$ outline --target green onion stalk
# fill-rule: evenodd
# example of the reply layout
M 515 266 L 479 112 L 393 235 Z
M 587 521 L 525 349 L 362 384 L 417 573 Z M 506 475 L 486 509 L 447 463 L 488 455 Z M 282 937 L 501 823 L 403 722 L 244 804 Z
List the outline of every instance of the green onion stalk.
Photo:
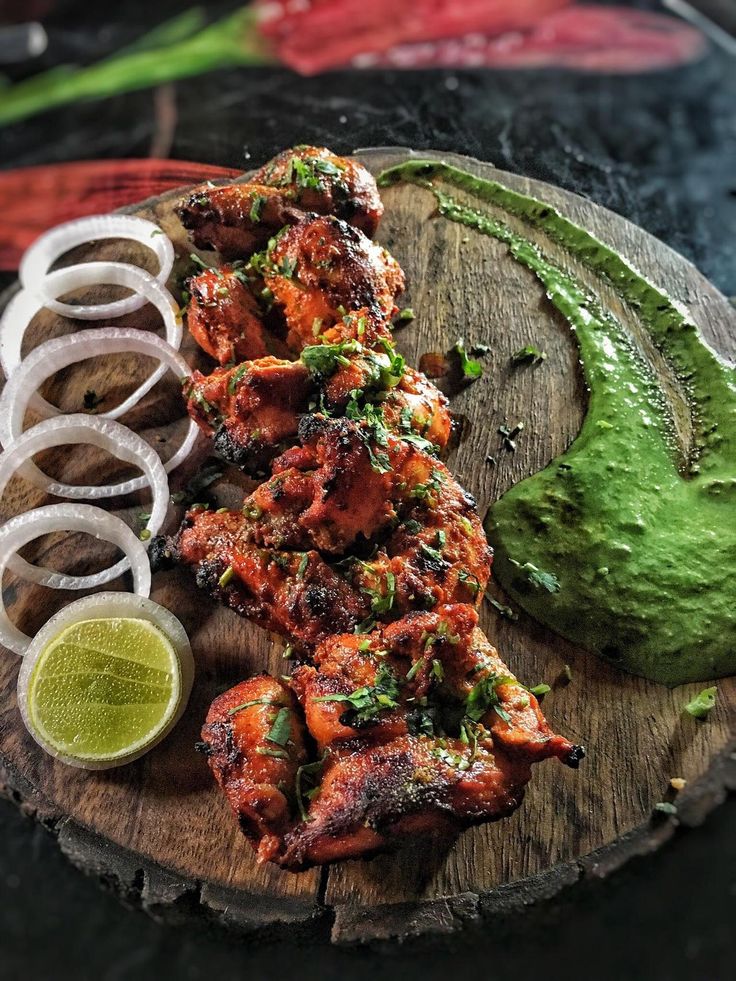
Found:
M 0 126 L 23 120 L 54 108 L 81 100 L 101 99 L 205 73 L 217 69 L 268 64 L 272 61 L 258 32 L 254 12 L 249 8 L 243 8 L 207 26 L 202 8 L 194 8 L 158 27 L 118 54 L 87 67 L 64 65 L 0 89 Z

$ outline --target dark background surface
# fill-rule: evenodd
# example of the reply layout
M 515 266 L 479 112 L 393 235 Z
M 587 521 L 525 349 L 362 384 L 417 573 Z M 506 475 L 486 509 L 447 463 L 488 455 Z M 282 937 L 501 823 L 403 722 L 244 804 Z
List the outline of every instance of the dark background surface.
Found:
M 291 142 L 326 143 L 339 152 L 377 144 L 447 149 L 480 157 L 504 168 L 560 184 L 625 215 L 693 260 L 728 296 L 736 293 L 736 65 L 713 49 L 698 65 L 644 76 L 597 76 L 558 71 L 532 72 L 342 73 L 300 80 L 286 71 L 261 69 L 221 72 L 166 88 L 73 107 L 8 128 L 0 134 L 3 168 L 88 158 L 163 156 L 244 167 L 258 164 Z M 273 980 L 282 977 L 361 980 L 372 976 L 445 978 L 450 972 L 499 979 L 546 975 L 550 978 L 719 981 L 736 976 L 736 800 L 730 800 L 700 829 L 682 832 L 657 855 L 636 861 L 610 881 L 573 891 L 549 908 L 487 928 L 435 951 L 414 946 L 368 953 L 329 950 L 319 936 L 308 947 L 227 939 L 200 926 L 161 927 L 139 912 L 129 911 L 67 864 L 48 833 L 0 801 L 0 978 L 87 979 L 206 978 L 216 973 Z M 46 22 L 52 44 L 42 62 L 91 61 L 118 48 L 182 7 L 176 3 L 95 5 L 84 0 L 59 4 Z M 209 4 L 213 15 L 233 4 Z

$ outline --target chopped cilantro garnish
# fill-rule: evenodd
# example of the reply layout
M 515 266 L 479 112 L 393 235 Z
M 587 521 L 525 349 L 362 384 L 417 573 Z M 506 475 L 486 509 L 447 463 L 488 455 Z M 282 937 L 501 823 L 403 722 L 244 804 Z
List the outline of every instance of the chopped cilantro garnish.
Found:
M 660 813 L 672 816 L 677 815 L 677 806 L 670 802 L 657 802 L 654 806 L 654 811 Z
M 477 576 L 463 569 L 461 569 L 458 574 L 458 579 L 463 584 L 473 597 L 477 596 L 480 589 L 480 583 Z
M 707 718 L 709 714 L 715 706 L 717 694 L 717 688 L 714 686 L 703 690 L 684 706 L 684 711 L 697 719 L 703 720 Z
M 321 760 L 301 765 L 297 770 L 295 777 L 295 796 L 302 820 L 308 820 L 305 804 L 305 798 L 310 801 L 318 794 L 320 780 L 324 763 L 324 756 Z
M 501 705 L 500 699 L 497 692 L 498 687 L 505 684 L 515 683 L 515 679 L 509 676 L 489 675 L 476 684 L 466 698 L 465 715 L 474 722 L 479 722 L 492 709 L 506 722 L 510 722 L 510 716 Z
M 551 687 L 545 683 L 541 683 L 528 689 L 531 693 L 537 697 L 543 696 L 544 695 L 551 691 Z
M 258 705 L 274 706 L 278 704 L 270 698 L 266 697 L 256 699 L 251 700 L 238 705 L 228 710 L 228 715 L 233 715 L 245 709 Z
M 520 566 L 520 571 L 525 573 L 528 580 L 536 589 L 543 589 L 550 593 L 555 593 L 560 591 L 560 582 L 555 574 L 541 570 L 531 563 L 527 562 Z
M 374 684 L 356 689 L 350 695 L 337 693 L 314 698 L 315 702 L 340 702 L 349 705 L 349 714 L 347 724 L 358 726 L 374 722 L 380 712 L 397 707 L 400 693 L 398 681 L 390 668 L 385 664 L 380 664 L 376 673 Z
M 267 199 L 265 196 L 256 193 L 253 197 L 249 216 L 251 221 L 255 223 L 260 222 L 261 214 L 263 205 Z
M 328 378 L 334 373 L 340 365 L 345 366 L 351 364 L 345 354 L 357 353 L 361 348 L 357 341 L 351 339 L 336 344 L 310 345 L 304 348 L 301 353 L 301 359 L 311 375 L 318 381 Z
M 307 569 L 309 561 L 309 557 L 308 553 L 304 553 L 301 558 L 300 563 L 297 570 L 297 578 L 302 579 Z
M 407 323 L 413 321 L 415 318 L 415 311 L 411 308 L 403 308 L 399 313 L 396 318 L 396 323 Z
M 282 747 L 285 747 L 291 735 L 291 715 L 289 707 L 282 707 L 278 712 L 268 733 L 265 739 Z
M 453 349 L 459 356 L 462 373 L 465 378 L 472 380 L 477 380 L 483 375 L 483 367 L 479 362 L 470 358 L 466 351 L 464 341 L 461 337 L 456 343 Z
M 514 354 L 511 359 L 513 365 L 528 364 L 535 364 L 543 362 L 547 357 L 546 353 L 538 349 L 535 345 L 530 344 L 523 347 Z

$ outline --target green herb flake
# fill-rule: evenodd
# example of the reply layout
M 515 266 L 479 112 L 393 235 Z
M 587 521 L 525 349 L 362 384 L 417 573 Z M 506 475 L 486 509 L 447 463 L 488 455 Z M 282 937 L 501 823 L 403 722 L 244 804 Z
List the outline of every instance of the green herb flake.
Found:
M 399 313 L 396 318 L 396 323 L 401 324 L 410 322 L 415 319 L 415 311 L 411 308 L 403 308 Z
M 256 194 L 253 197 L 249 215 L 251 221 L 255 223 L 259 223 L 261 218 L 262 208 L 267 199 L 264 195 Z
M 684 706 L 684 711 L 693 717 L 700 720 L 705 720 L 716 705 L 717 688 L 714 686 L 703 690 Z
M 512 355 L 511 361 L 513 365 L 530 364 L 540 364 L 546 360 L 547 354 L 539 349 L 534 344 L 528 344 Z
M 461 370 L 464 378 L 471 380 L 478 380 L 483 374 L 483 368 L 480 363 L 469 356 L 465 348 L 464 340 L 461 338 L 455 343 L 453 350 L 459 355 Z
M 225 588 L 230 582 L 234 576 L 234 570 L 232 566 L 228 566 L 219 578 L 218 582 L 219 588 Z
M 654 806 L 654 811 L 660 813 L 672 816 L 677 815 L 678 811 L 677 806 L 670 802 L 657 802 Z
M 315 702 L 339 702 L 347 704 L 350 710 L 349 724 L 358 726 L 374 722 L 381 711 L 398 707 L 398 701 L 400 693 L 399 684 L 392 670 L 385 664 L 379 664 L 373 685 L 360 687 L 350 694 L 337 693 L 314 698 Z
M 307 821 L 308 817 L 305 804 L 305 800 L 311 801 L 319 793 L 319 785 L 324 764 L 324 756 L 321 760 L 302 765 L 297 769 L 295 777 L 295 795 L 302 821 Z
M 273 749 L 269 747 L 256 747 L 255 752 L 260 755 L 285 760 L 289 760 L 289 755 L 285 750 L 279 749 Z
M 270 698 L 263 697 L 240 704 L 228 710 L 228 715 L 231 716 L 244 710 L 254 706 L 273 706 L 278 705 Z
M 309 553 L 304 553 L 301 558 L 300 563 L 297 570 L 297 578 L 302 579 L 307 569 L 309 562 Z
M 279 746 L 285 747 L 291 735 L 291 713 L 289 707 L 282 707 L 279 710 L 266 737 L 268 741 L 274 743 Z
M 541 570 L 531 563 L 527 562 L 519 567 L 521 572 L 525 573 L 528 581 L 537 589 L 543 589 L 550 593 L 557 593 L 560 589 L 560 582 L 555 574 Z
M 545 683 L 541 683 L 527 690 L 536 697 L 540 697 L 543 696 L 551 691 L 551 686 Z

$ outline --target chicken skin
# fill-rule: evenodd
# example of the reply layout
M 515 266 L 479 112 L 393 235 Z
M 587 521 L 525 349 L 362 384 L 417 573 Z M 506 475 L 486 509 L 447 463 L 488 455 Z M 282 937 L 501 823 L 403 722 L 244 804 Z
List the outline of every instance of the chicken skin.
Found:
M 332 633 L 350 630 L 362 623 L 393 619 L 412 610 L 457 602 L 480 603 L 490 574 L 491 554 L 472 498 L 458 485 L 441 462 L 403 440 L 387 434 L 376 444 L 369 427 L 347 419 L 335 420 L 316 415 L 302 418 L 299 443 L 273 462 L 273 475 L 245 500 L 242 511 L 213 513 L 200 509 L 191 510 L 174 539 L 157 539 L 152 544 L 151 559 L 157 566 L 178 563 L 194 567 L 198 584 L 239 613 L 274 631 L 288 635 L 302 651 L 308 651 Z
M 287 342 L 295 352 L 313 343 L 317 337 L 330 343 L 354 338 L 371 350 L 383 339 L 390 340 L 390 320 L 397 310 L 395 300 L 405 287 L 404 275 L 396 260 L 384 249 L 367 238 L 361 231 L 334 217 L 308 215 L 296 224 L 287 228 L 273 240 L 261 265 L 266 289 L 272 294 L 275 306 L 282 311 L 288 329 Z
M 210 707 L 202 734 L 207 748 L 209 765 L 238 819 L 242 832 L 258 846 L 259 855 L 263 861 L 278 851 L 281 839 L 292 823 L 293 789 L 298 768 L 307 762 L 303 716 L 292 691 L 282 682 L 264 674 L 243 682 L 218 697 Z
M 182 383 L 189 414 L 207 435 L 214 437 L 214 448 L 221 457 L 253 475 L 261 475 L 272 459 L 296 439 L 300 416 L 319 406 L 332 415 L 359 415 L 369 411 L 388 432 L 408 436 L 440 451 L 445 447 L 451 435 L 452 421 L 446 397 L 421 373 L 402 365 L 400 375 L 392 373 L 396 355 L 363 351 L 358 344 L 351 350 L 345 344 L 306 347 L 299 362 L 291 362 L 270 357 L 253 360 L 232 368 L 219 368 L 208 376 L 196 371 Z
M 222 762 L 228 724 L 235 729 L 237 712 L 225 718 L 223 710 L 243 701 L 253 716 L 264 711 L 250 704 L 257 689 L 238 686 L 215 701 L 202 733 L 211 766 L 261 861 L 271 860 L 292 870 L 383 850 L 416 833 L 440 832 L 450 836 L 464 827 L 505 816 L 519 806 L 534 763 L 553 757 L 575 768 L 584 752 L 550 730 L 535 697 L 514 678 L 477 626 L 477 612 L 468 605 L 448 605 L 431 612 L 416 613 L 366 634 L 333 635 L 316 649 L 313 665 L 298 667 L 288 683 L 298 702 L 316 751 L 312 763 L 302 763 L 290 780 L 285 769 L 304 756 L 303 729 L 285 748 L 279 786 L 267 785 L 261 763 L 242 743 L 237 761 L 231 753 L 226 770 Z M 256 783 L 264 800 L 289 798 L 291 821 L 284 821 L 284 807 L 261 809 L 258 824 L 252 822 L 250 790 Z M 260 729 L 251 724 L 251 740 L 261 747 L 272 719 L 260 717 Z
M 242 259 L 265 247 L 271 237 L 284 227 L 300 221 L 306 213 L 335 215 L 368 235 L 374 233 L 383 211 L 382 203 L 373 177 L 362 165 L 352 159 L 339 157 L 322 148 L 302 146 L 281 154 L 254 174 L 249 182 L 219 186 L 203 185 L 197 188 L 177 207 L 177 213 L 197 248 L 215 249 L 226 259 Z
M 208 269 L 189 279 L 186 283 L 190 298 L 186 313 L 187 327 L 195 340 L 203 350 L 222 365 L 231 364 L 265 357 L 277 350 L 283 351 L 283 346 L 264 326 L 261 310 L 255 297 L 239 271 L 229 266 Z

